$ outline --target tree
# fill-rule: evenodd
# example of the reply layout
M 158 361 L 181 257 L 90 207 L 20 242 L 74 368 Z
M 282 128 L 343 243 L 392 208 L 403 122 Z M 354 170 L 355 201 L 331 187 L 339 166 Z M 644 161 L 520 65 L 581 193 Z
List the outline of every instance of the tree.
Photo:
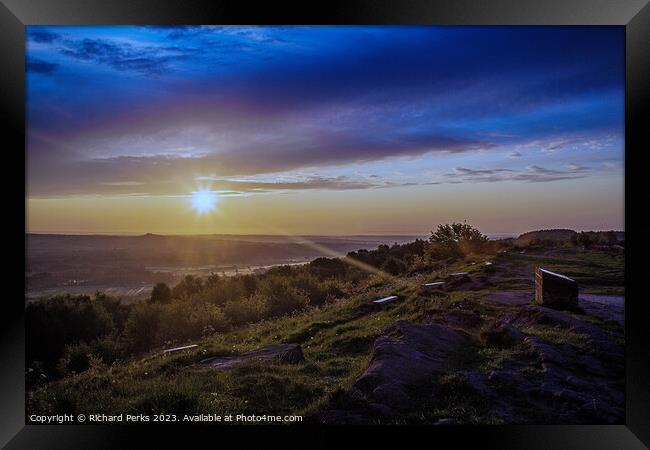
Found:
M 202 290 L 203 286 L 202 279 L 191 275 L 186 275 L 181 282 L 174 287 L 172 291 L 172 297 L 176 299 L 188 299 Z
M 393 256 L 389 256 L 384 262 L 381 267 L 383 271 L 395 276 L 400 274 L 406 271 L 408 267 L 406 263 L 400 259 Z
M 161 282 L 162 283 L 158 283 L 153 287 L 151 295 L 151 303 L 168 303 L 171 299 L 171 290 L 166 284 Z
M 589 233 L 582 231 L 584 232 L 581 232 L 577 235 L 576 240 L 577 244 L 585 248 L 590 248 L 593 243 Z
M 440 224 L 435 232 L 432 231 L 427 249 L 427 255 L 433 259 L 458 258 L 470 253 L 483 251 L 488 240 L 487 236 L 481 234 L 479 230 L 465 223 Z

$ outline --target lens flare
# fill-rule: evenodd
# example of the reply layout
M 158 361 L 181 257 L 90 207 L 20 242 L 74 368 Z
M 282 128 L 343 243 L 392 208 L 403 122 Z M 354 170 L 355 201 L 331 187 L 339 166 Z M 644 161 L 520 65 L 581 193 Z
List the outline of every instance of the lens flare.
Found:
M 214 210 L 217 201 L 217 197 L 215 193 L 209 190 L 199 190 L 191 193 L 190 200 L 193 208 L 200 214 L 204 214 Z

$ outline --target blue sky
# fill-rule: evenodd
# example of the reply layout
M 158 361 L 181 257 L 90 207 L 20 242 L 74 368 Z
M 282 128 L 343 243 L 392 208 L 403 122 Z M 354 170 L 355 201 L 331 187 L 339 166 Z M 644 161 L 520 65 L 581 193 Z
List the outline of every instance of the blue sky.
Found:
M 624 137 L 624 29 L 620 27 L 355 27 L 133 27 L 27 27 L 28 193 L 33 199 L 62 199 L 83 196 L 186 196 L 189 186 L 204 185 L 225 195 L 245 196 L 287 192 L 385 190 L 460 185 L 497 185 L 516 190 L 521 185 L 575 182 L 589 196 L 591 182 L 595 196 L 610 182 L 613 190 L 621 191 Z M 622 223 L 622 204 L 609 215 L 602 223 Z

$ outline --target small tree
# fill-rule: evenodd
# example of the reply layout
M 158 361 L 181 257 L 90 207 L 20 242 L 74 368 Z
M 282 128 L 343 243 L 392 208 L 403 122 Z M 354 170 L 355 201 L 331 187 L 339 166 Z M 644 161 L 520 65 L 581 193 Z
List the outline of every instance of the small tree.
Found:
M 577 235 L 576 240 L 577 244 L 585 248 L 590 248 L 593 243 L 589 233 L 582 231 L 584 232 L 581 232 Z
M 171 299 L 171 290 L 166 284 L 161 282 L 156 284 L 152 290 L 151 297 L 151 303 L 168 303 Z
M 453 223 L 451 224 L 439 225 L 436 231 L 431 233 L 426 252 L 430 259 L 458 258 L 473 252 L 479 252 L 483 250 L 488 240 L 487 236 L 481 234 L 479 230 L 465 223 Z
M 392 256 L 385 260 L 381 267 L 382 270 L 392 275 L 398 275 L 406 271 L 408 268 L 407 264 L 402 260 Z
M 203 288 L 203 283 L 201 279 L 192 275 L 186 275 L 181 282 L 180 282 L 173 288 L 172 293 L 172 297 L 176 299 L 189 299 L 194 295 L 200 292 Z
M 161 307 L 157 305 L 140 304 L 133 307 L 125 325 L 124 336 L 126 345 L 129 350 L 133 352 L 148 351 L 156 342 L 156 336 L 158 331 Z

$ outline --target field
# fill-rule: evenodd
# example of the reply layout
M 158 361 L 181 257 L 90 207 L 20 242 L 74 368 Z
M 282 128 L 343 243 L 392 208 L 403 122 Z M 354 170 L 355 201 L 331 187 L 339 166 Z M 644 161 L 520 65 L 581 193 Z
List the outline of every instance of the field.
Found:
M 156 282 L 177 283 L 186 275 L 205 276 L 215 273 L 224 276 L 258 273 L 276 265 L 287 264 L 303 264 L 321 256 L 343 255 L 349 251 L 364 248 L 372 249 L 381 244 L 403 243 L 412 240 L 413 236 L 346 236 L 342 237 L 314 236 L 297 237 L 252 235 L 217 235 L 177 236 L 147 235 L 133 236 L 68 235 L 28 234 L 27 239 L 27 265 L 26 269 L 27 297 L 33 300 L 65 293 L 90 295 L 100 291 L 113 296 L 138 300 L 146 298 Z

